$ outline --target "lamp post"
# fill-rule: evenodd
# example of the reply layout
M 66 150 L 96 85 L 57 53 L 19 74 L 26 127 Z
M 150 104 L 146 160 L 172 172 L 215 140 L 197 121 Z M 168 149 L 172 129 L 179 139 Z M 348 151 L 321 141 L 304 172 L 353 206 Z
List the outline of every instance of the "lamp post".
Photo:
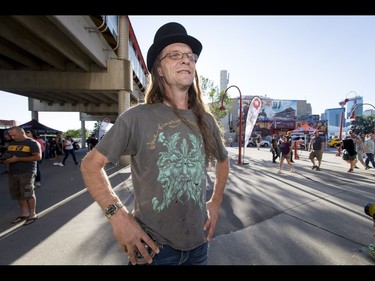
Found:
M 238 143 L 239 149 L 238 156 L 238 160 L 237 164 L 240 165 L 242 164 L 241 156 L 242 138 L 242 99 L 242 95 L 240 90 L 237 86 L 233 85 L 230 85 L 225 91 L 222 97 L 221 98 L 221 105 L 219 109 L 221 110 L 225 110 L 224 101 L 225 96 L 226 98 L 227 92 L 230 88 L 234 87 L 238 90 L 240 97 L 240 103 L 239 126 L 239 139 Z
M 342 110 L 341 112 L 340 123 L 339 140 L 343 139 L 342 138 L 342 130 L 344 119 L 345 111 L 345 107 L 344 109 L 345 104 L 350 100 L 348 99 L 347 98 L 340 102 L 339 101 L 339 106 L 340 104 Z M 336 156 L 340 156 L 341 154 L 341 145 L 338 146 L 338 152 L 337 150 Z
M 339 102 L 340 107 L 341 105 L 342 110 L 340 120 L 340 126 L 339 137 L 340 141 L 342 138 L 342 130 L 344 119 L 345 112 L 344 105 L 350 100 L 347 98 L 350 93 L 354 93 L 355 95 L 355 99 L 356 101 L 357 93 L 355 91 L 351 91 L 346 94 L 346 98 L 343 101 Z M 341 146 L 338 146 L 338 152 L 337 150 L 336 156 L 340 156 L 341 154 Z

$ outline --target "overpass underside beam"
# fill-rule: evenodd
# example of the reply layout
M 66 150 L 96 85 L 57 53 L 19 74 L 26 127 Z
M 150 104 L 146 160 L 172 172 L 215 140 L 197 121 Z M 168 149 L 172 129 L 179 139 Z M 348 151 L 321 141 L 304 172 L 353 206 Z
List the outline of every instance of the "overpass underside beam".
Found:
M 133 73 L 130 61 L 126 60 L 111 59 L 107 61 L 108 66 L 106 71 L 90 72 L 67 72 L 45 71 L 0 71 L 0 85 L 2 90 L 29 97 L 29 111 L 65 111 L 95 113 L 100 113 L 100 115 L 110 115 L 119 113 L 118 100 L 118 93 L 125 91 L 131 93 L 131 99 L 138 101 L 139 95 L 137 91 L 133 93 L 134 86 Z
M 133 91 L 133 80 L 131 62 L 127 60 L 112 59 L 107 61 L 108 65 L 106 71 L 92 72 L 87 73 L 81 72 L 66 72 L 44 71 L 8 71 L 0 70 L 0 88 L 5 91 L 12 92 L 25 91 L 26 88 L 29 92 L 48 91 L 57 91 L 63 93 L 66 91 L 114 91 L 123 90 L 131 92 Z

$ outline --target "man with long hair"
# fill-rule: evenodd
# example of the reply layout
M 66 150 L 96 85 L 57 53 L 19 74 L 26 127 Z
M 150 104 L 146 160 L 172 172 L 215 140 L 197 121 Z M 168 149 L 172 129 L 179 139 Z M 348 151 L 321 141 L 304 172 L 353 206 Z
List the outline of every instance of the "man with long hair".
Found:
M 147 64 L 152 77 L 147 91 L 144 104 L 140 104 L 129 109 L 119 116 L 115 123 L 93 150 L 86 155 L 81 164 L 82 175 L 89 192 L 105 213 L 111 223 L 116 240 L 128 256 L 130 264 L 207 264 L 208 254 L 208 241 L 212 238 L 219 215 L 220 208 L 229 170 L 228 152 L 225 148 L 223 134 L 215 119 L 204 104 L 195 65 L 202 50 L 201 42 L 189 35 L 181 24 L 172 22 L 164 25 L 156 32 L 153 43 L 147 54 Z M 131 168 L 135 199 L 134 213 L 127 209 L 113 190 L 103 168 L 108 162 L 117 163 L 121 155 L 131 155 Z M 216 162 L 216 175 L 212 195 L 207 201 L 206 196 L 207 183 L 206 179 L 208 163 Z

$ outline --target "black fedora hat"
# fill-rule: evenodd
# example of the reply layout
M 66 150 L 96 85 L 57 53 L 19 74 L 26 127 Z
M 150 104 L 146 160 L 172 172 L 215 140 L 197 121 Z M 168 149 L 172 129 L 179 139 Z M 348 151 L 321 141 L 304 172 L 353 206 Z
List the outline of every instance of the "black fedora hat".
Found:
M 149 49 L 147 55 L 147 65 L 150 73 L 156 58 L 164 48 L 168 45 L 175 43 L 184 43 L 190 46 L 193 52 L 199 56 L 201 52 L 202 48 L 202 44 L 195 38 L 187 34 L 186 30 L 181 24 L 174 22 L 170 22 L 160 27 L 156 33 L 154 39 L 153 43 Z

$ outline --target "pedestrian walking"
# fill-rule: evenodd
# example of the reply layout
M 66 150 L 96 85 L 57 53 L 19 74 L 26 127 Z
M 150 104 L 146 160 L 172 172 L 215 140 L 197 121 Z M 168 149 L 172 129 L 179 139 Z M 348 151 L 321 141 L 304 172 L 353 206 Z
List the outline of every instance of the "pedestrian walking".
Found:
M 312 170 L 320 171 L 320 169 L 324 148 L 324 143 L 323 139 L 319 134 L 319 132 L 320 131 L 316 130 L 312 133 L 315 135 L 311 138 L 310 142 L 309 147 L 310 154 L 309 152 L 309 158 L 312 164 Z M 318 162 L 318 165 L 315 164 L 315 157 Z
M 280 174 L 282 173 L 284 160 L 286 160 L 288 164 L 290 167 L 290 172 L 295 172 L 295 169 L 291 161 L 290 156 L 292 149 L 291 143 L 286 135 L 285 134 L 282 138 L 282 141 L 279 146 L 280 148 L 281 153 L 279 167 L 278 173 Z
M 281 157 L 280 156 L 280 149 L 278 144 L 279 144 L 278 138 L 277 134 L 273 134 L 273 137 L 271 141 L 271 148 L 270 150 L 272 154 L 272 162 L 275 163 L 276 163 L 277 158 Z
M 58 132 L 56 133 L 55 144 L 54 142 L 55 148 L 55 156 L 53 165 L 56 166 L 63 166 L 62 162 L 61 161 L 63 153 L 63 141 L 61 135 L 62 134 Z
M 342 141 L 341 146 L 343 154 L 343 160 L 347 162 L 349 164 L 349 168 L 346 172 L 354 172 L 354 170 L 357 160 L 357 153 L 355 147 L 355 143 L 354 139 L 355 137 L 355 133 L 351 130 L 348 131 L 348 136 L 344 139 Z
M 71 136 L 67 136 L 64 141 L 63 143 L 64 151 L 65 155 L 62 162 L 62 166 L 65 166 L 65 163 L 70 154 L 71 155 L 75 164 L 76 165 L 80 164 L 78 163 L 75 155 L 75 151 L 73 143 L 73 140 Z
M 375 150 L 374 135 L 370 133 L 366 135 L 366 136 L 364 144 L 364 149 L 366 156 L 365 162 L 366 166 L 365 170 L 366 169 L 367 170 L 370 168 L 369 163 L 373 164 L 372 165 L 372 168 L 375 168 L 375 162 L 374 158 Z

